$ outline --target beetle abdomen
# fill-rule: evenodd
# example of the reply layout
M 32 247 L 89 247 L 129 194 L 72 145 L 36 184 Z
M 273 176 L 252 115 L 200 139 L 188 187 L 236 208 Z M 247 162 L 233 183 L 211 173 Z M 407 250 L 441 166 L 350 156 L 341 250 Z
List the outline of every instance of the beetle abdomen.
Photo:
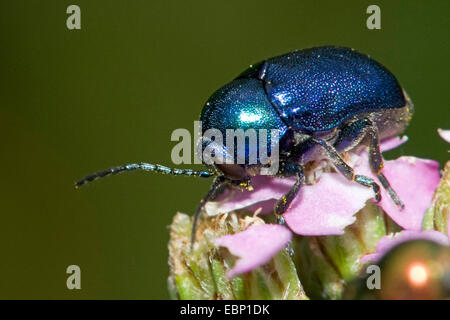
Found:
M 369 57 L 348 48 L 340 47 L 318 47 L 294 52 L 269 59 L 246 71 L 240 77 L 255 77 L 264 81 L 266 93 L 283 120 L 294 129 L 303 130 L 313 132 L 329 130 L 336 127 L 348 118 L 360 113 L 381 110 L 404 107 L 406 102 L 401 88 L 395 77 L 383 66 Z

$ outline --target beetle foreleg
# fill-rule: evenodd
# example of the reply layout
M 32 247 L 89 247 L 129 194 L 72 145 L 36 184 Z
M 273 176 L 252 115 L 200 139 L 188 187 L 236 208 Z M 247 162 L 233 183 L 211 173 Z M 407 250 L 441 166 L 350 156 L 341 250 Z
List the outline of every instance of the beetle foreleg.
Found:
M 285 162 L 281 171 L 286 171 L 282 174 L 289 175 L 295 174 L 297 178 L 296 182 L 287 193 L 280 198 L 275 204 L 274 211 L 277 217 L 277 222 L 281 225 L 285 225 L 285 220 L 282 215 L 288 210 L 293 200 L 298 193 L 304 181 L 303 166 L 296 164 L 286 164 Z M 286 248 L 288 254 L 292 257 L 294 256 L 294 252 L 290 241 Z
M 205 206 L 206 202 L 213 200 L 226 186 L 226 178 L 223 176 L 217 176 L 214 180 L 208 192 L 201 200 L 197 208 L 193 217 L 193 222 L 191 232 L 191 251 L 195 241 L 198 220 Z
M 304 180 L 303 167 L 300 165 L 293 166 L 288 166 L 292 169 L 289 170 L 295 170 L 294 174 L 297 176 L 297 180 L 290 190 L 277 201 L 275 205 L 274 210 L 275 214 L 279 216 L 285 213 L 288 209 L 290 205 L 300 189 L 302 184 Z M 283 224 L 284 219 L 282 220 L 279 219 L 280 224 Z

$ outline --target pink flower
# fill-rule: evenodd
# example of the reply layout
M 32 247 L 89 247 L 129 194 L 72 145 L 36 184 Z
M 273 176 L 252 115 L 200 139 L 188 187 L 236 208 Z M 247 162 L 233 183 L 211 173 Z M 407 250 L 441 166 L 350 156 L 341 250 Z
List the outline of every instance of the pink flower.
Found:
M 382 200 L 378 203 L 389 216 L 399 225 L 400 225 L 403 229 L 420 231 L 424 213 L 431 203 L 433 194 L 440 180 L 439 165 L 436 161 L 407 156 L 403 156 L 395 160 L 385 161 L 385 167 L 383 172 L 400 198 L 405 203 L 405 207 L 402 211 L 394 204 L 385 190 L 381 188 Z M 361 165 L 357 166 L 362 174 L 374 176 L 370 172 L 370 168 L 366 161 L 362 161 Z
M 347 180 L 341 174 L 332 172 L 322 172 L 314 184 L 307 184 L 303 186 L 288 212 L 284 215 L 288 228 L 276 225 L 268 225 L 250 228 L 242 232 L 216 239 L 215 244 L 229 248 L 230 252 L 240 257 L 234 268 L 227 276 L 231 277 L 249 271 L 263 264 L 288 243 L 292 232 L 303 236 L 339 235 L 344 233 L 344 228 L 355 222 L 355 214 L 366 205 L 367 200 L 373 199 L 373 190 Z M 399 210 L 384 189 L 382 189 L 382 199 L 378 204 L 399 225 L 406 230 L 419 231 L 425 211 L 430 205 L 434 191 L 439 183 L 439 165 L 436 161 L 411 157 L 401 157 L 395 160 L 386 161 L 383 172 L 405 205 L 404 210 Z M 287 192 L 296 180 L 289 178 L 273 178 L 266 176 L 257 176 L 252 179 L 253 191 L 228 191 L 221 196 L 218 202 L 207 203 L 207 211 L 210 215 L 245 209 L 265 213 L 272 212 L 275 201 Z M 378 180 L 370 171 L 367 151 L 358 156 L 354 155 L 350 161 L 356 173 L 366 175 Z M 407 137 L 388 139 L 382 142 L 381 149 L 385 151 L 396 147 L 406 142 Z

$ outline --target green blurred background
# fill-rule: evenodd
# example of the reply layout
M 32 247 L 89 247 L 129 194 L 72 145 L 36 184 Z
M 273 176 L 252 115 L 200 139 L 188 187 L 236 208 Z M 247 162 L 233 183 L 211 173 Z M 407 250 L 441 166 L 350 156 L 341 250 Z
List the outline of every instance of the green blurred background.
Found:
M 168 227 L 176 211 L 192 214 L 200 198 L 208 189 L 209 181 L 141 173 L 125 174 L 100 181 L 76 192 L 72 182 L 88 173 L 114 165 L 137 161 L 147 161 L 171 165 L 170 152 L 175 143 L 170 141 L 171 132 L 178 127 L 191 130 L 204 102 L 213 91 L 237 75 L 251 63 L 296 49 L 327 44 L 349 46 L 369 54 L 385 65 L 396 75 L 415 103 L 416 113 L 407 132 L 411 140 L 402 147 L 388 154 L 387 158 L 405 154 L 436 159 L 442 163 L 448 159 L 447 146 L 436 134 L 436 127 L 450 128 L 448 99 L 450 6 L 448 1 L 183 1 L 98 1 L 26 1 L 8 0 L 0 3 L 0 106 L 2 144 L 0 198 L 0 298 L 88 299 L 168 299 L 166 287 Z M 66 27 L 66 7 L 71 4 L 80 5 L 82 30 L 69 31 Z M 366 7 L 374 3 L 381 7 L 382 30 L 366 29 Z M 66 289 L 66 267 L 72 264 L 80 265 L 82 274 L 81 290 Z

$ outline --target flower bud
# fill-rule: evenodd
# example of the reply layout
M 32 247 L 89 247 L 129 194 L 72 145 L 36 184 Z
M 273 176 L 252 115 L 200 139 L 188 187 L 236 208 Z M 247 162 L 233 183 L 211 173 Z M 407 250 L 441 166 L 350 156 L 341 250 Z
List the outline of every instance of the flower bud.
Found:
M 191 251 L 190 241 L 192 222 L 192 218 L 182 213 L 176 214 L 170 227 L 169 256 L 170 273 L 169 278 L 169 291 L 172 298 L 179 299 L 307 299 L 299 280 L 294 263 L 286 250 L 281 250 L 267 263 L 247 273 L 238 275 L 229 280 L 227 276 L 237 259 L 226 249 L 215 245 L 213 240 L 228 234 L 233 234 L 243 230 L 252 225 L 261 225 L 265 222 L 259 217 L 244 216 L 231 213 L 202 219 L 199 224 L 195 243 Z
M 443 175 L 433 197 L 432 204 L 426 212 L 422 224 L 422 230 L 436 230 L 450 236 L 450 232 L 449 231 L 450 227 L 449 223 L 450 217 L 450 161 L 448 161 L 444 169 Z

